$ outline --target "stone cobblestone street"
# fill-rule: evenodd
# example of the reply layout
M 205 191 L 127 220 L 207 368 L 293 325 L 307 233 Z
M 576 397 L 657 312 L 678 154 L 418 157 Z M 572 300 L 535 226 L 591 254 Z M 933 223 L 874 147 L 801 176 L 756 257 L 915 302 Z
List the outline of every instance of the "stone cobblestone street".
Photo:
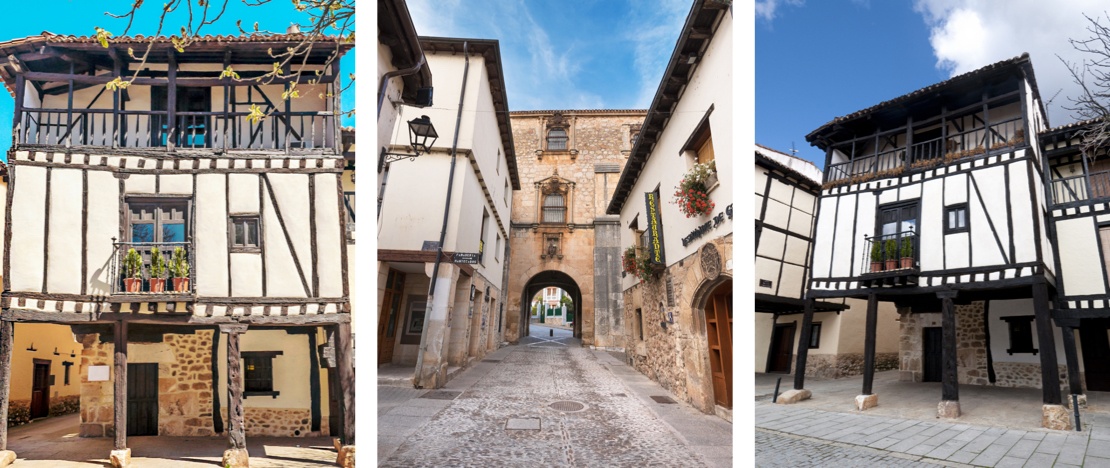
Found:
M 703 414 L 682 403 L 657 403 L 651 396 L 674 397 L 606 351 L 579 347 L 578 341 L 557 330 L 551 338 L 546 327 L 533 326 L 533 336 L 521 340 L 520 344 L 502 348 L 436 391 L 420 391 L 420 397 L 380 386 L 379 419 L 379 466 L 396 467 L 475 466 L 591 466 L 624 467 L 658 466 L 675 467 L 731 466 L 731 424 L 717 417 Z M 442 396 L 450 400 L 432 399 L 428 396 Z

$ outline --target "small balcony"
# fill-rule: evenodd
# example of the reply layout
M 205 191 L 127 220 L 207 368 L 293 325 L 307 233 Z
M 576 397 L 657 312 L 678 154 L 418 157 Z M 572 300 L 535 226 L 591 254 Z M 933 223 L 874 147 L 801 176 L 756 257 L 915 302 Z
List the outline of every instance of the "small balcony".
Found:
M 166 301 L 187 300 L 195 294 L 192 266 L 196 263 L 192 242 L 114 242 L 115 249 L 110 266 L 109 277 L 112 278 L 111 293 L 114 301 L 129 300 L 141 301 L 152 300 L 162 300 Z M 133 248 L 139 258 L 139 272 L 133 276 L 128 276 L 128 254 Z M 166 271 L 157 276 L 153 275 L 152 268 L 155 248 L 162 259 Z M 164 280 L 160 288 L 157 280 Z M 186 281 L 177 281 L 178 275 Z M 184 261 L 184 268 L 179 264 Z M 128 281 L 132 279 L 139 281 Z
M 862 261 L 861 287 L 913 286 L 917 284 L 920 271 L 918 262 L 919 238 L 914 231 L 904 231 L 898 233 L 864 238 L 864 257 Z
M 1055 179 L 1051 181 L 1052 205 L 1065 205 L 1110 198 L 1110 170 Z

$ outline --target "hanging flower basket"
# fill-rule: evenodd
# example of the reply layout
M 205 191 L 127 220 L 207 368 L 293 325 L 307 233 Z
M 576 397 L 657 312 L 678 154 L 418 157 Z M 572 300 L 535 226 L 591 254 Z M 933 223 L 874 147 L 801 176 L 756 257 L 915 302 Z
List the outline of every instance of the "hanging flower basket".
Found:
M 674 195 L 673 203 L 677 204 L 687 218 L 698 216 L 709 215 L 715 207 L 714 202 L 708 197 L 708 188 L 716 177 L 715 161 L 703 164 L 696 164 L 684 176 Z
M 636 249 L 633 245 L 625 250 L 622 257 L 623 271 L 636 276 L 640 279 L 641 283 L 651 279 L 652 269 L 649 258 L 645 255 L 641 256 L 637 256 Z

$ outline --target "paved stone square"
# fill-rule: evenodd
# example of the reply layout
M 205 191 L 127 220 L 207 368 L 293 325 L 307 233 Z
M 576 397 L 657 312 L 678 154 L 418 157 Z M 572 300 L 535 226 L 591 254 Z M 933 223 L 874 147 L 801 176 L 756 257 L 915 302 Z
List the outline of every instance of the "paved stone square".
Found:
M 532 324 L 532 334 L 517 345 L 502 348 L 448 382 L 444 389 L 462 392 L 453 400 L 437 400 L 415 397 L 399 404 L 400 392 L 379 385 L 385 401 L 379 403 L 379 465 L 390 467 L 488 466 L 530 466 L 561 467 L 586 466 L 625 467 L 662 466 L 672 467 L 731 466 L 731 424 L 716 416 L 703 414 L 682 403 L 656 403 L 650 396 L 673 396 L 608 352 L 581 347 L 575 339 L 565 336 L 549 336 L 547 328 Z M 506 430 L 510 419 L 539 419 L 539 430 Z M 381 404 L 390 408 L 383 412 Z

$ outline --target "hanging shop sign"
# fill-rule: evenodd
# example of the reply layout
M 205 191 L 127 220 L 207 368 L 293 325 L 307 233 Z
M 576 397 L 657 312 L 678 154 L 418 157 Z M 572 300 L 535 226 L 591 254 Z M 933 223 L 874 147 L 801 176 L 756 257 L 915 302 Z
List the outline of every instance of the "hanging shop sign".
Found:
M 731 220 L 733 217 L 733 205 L 731 204 L 725 208 L 724 212 L 720 212 L 710 220 L 699 226 L 682 239 L 682 246 L 687 246 L 695 240 L 702 237 L 711 230 L 714 229 L 724 222 L 725 218 Z
M 663 234 L 661 226 L 661 215 L 659 209 L 659 196 L 658 192 L 645 192 L 647 219 L 647 228 L 649 236 L 648 243 L 648 248 L 650 263 L 658 265 L 665 265 L 665 260 L 663 238 Z

